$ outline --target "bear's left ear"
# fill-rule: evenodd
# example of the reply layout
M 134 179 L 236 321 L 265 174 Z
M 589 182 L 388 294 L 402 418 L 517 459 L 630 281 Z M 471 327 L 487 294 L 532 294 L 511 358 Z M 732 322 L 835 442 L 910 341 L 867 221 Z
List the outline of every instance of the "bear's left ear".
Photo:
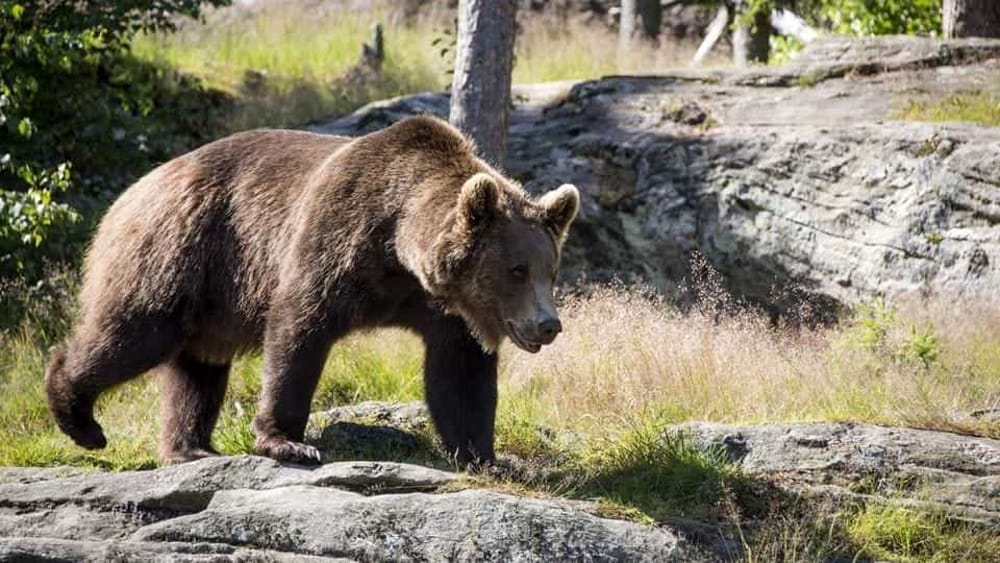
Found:
M 579 208 L 579 193 L 576 187 L 570 184 L 564 184 L 558 188 L 547 193 L 541 197 L 538 203 L 543 209 L 545 223 L 550 228 L 560 241 L 564 240 L 571 223 L 576 216 Z
M 459 195 L 458 210 L 459 216 L 467 227 L 479 227 L 491 221 L 498 213 L 499 187 L 494 179 L 485 173 L 476 173 L 463 184 Z

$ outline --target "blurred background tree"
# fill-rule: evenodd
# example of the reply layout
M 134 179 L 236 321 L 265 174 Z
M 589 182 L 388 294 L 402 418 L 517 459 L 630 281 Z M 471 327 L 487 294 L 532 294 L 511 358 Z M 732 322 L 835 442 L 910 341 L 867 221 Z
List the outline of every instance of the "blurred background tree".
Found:
M 944 36 L 949 38 L 966 37 L 1000 37 L 1000 3 L 996 0 L 944 0 L 943 13 L 943 28 Z

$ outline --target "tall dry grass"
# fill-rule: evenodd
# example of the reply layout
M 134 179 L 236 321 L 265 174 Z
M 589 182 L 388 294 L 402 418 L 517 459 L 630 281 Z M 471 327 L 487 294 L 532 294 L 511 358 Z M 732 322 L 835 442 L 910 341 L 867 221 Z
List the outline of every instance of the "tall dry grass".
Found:
M 960 431 L 999 437 L 1000 424 L 971 417 L 974 411 L 1000 408 L 1000 303 L 993 301 L 904 300 L 892 306 L 882 303 L 860 308 L 854 317 L 832 327 L 810 328 L 775 325 L 767 316 L 745 307 L 721 312 L 717 304 L 704 304 L 684 313 L 652 295 L 623 287 L 608 287 L 568 301 L 562 311 L 564 334 L 538 355 L 506 354 L 502 372 L 509 396 L 521 396 L 540 403 L 549 423 L 598 431 L 631 414 L 654 411 L 667 421 L 704 420 L 751 423 L 800 420 L 854 420 Z

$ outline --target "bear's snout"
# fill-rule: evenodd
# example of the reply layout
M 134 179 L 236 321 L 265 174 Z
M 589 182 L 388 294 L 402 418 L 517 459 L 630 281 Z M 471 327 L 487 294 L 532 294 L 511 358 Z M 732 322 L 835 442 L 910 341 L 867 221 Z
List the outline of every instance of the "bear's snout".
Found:
M 562 330 L 562 326 L 560 320 L 556 317 L 551 317 L 541 321 L 537 326 L 537 330 L 539 337 L 539 341 L 544 344 L 550 344 Z

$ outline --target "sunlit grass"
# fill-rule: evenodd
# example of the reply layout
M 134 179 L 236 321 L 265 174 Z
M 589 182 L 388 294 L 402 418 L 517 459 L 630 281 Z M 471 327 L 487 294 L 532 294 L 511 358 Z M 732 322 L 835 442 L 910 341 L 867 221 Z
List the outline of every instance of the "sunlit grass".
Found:
M 375 1 L 371 10 L 348 10 L 334 2 L 305 9 L 297 0 L 290 0 L 254 9 L 233 7 L 211 11 L 203 22 L 185 21 L 177 33 L 137 36 L 131 49 L 139 59 L 151 61 L 199 77 L 206 86 L 229 93 L 235 101 L 236 111 L 225 120 L 231 131 L 262 126 L 294 126 L 351 111 L 367 102 L 422 91 L 440 91 L 450 86 L 453 55 L 454 11 L 434 7 L 408 20 L 401 16 L 399 4 Z M 514 83 L 531 83 L 572 79 L 585 79 L 630 72 L 653 73 L 687 65 L 695 46 L 668 42 L 658 48 L 639 41 L 628 52 L 619 57 L 615 32 L 599 22 L 587 24 L 575 19 L 533 15 L 522 19 L 515 45 Z M 383 24 L 386 56 L 381 74 L 361 81 L 348 76 L 360 60 L 362 43 L 370 41 L 375 23 Z
M 78 465 L 114 469 L 137 469 L 157 466 L 158 392 L 154 374 L 147 374 L 115 389 L 99 400 L 96 416 L 108 438 L 108 449 L 90 452 L 76 446 L 57 429 L 47 410 L 43 392 L 43 375 L 47 353 L 25 333 L 4 336 L 0 342 L 0 466 Z M 419 400 L 422 395 L 419 343 L 415 337 L 397 330 L 350 337 L 334 346 L 313 403 L 314 411 L 364 400 L 400 401 Z M 214 437 L 215 444 L 224 454 L 253 453 L 253 434 L 250 426 L 259 394 L 262 362 L 259 353 L 236 359 L 232 368 L 226 400 Z
M 361 61 L 362 44 L 371 40 L 375 23 L 386 22 L 387 13 L 378 11 L 314 10 L 307 16 L 298 9 L 277 5 L 267 11 L 244 13 L 234 8 L 220 9 L 209 15 L 206 22 L 188 21 L 174 34 L 139 35 L 133 42 L 132 51 L 138 58 L 169 66 L 200 78 L 207 87 L 227 92 L 236 99 L 237 109 L 229 124 L 233 130 L 264 126 L 295 126 L 323 117 L 349 112 L 370 101 L 421 91 L 442 89 L 447 81 L 445 60 L 437 55 L 433 42 L 438 33 L 433 22 L 423 21 L 420 26 L 387 25 L 384 60 L 380 73 L 361 77 L 349 73 Z
M 699 308 L 683 313 L 652 296 L 634 290 L 607 288 L 567 301 L 562 310 L 565 333 L 539 354 L 527 355 L 505 345 L 501 355 L 501 398 L 497 436 L 502 449 L 528 454 L 544 450 L 546 444 L 534 443 L 537 425 L 605 439 L 632 423 L 634 413 L 651 412 L 663 423 L 704 420 L 738 423 L 813 420 L 853 420 L 956 431 L 993 437 L 1000 437 L 1000 424 L 969 416 L 972 411 L 1000 407 L 1000 305 L 984 302 L 969 306 L 944 301 L 875 305 L 834 327 L 813 329 L 773 326 L 765 316 L 744 310 L 718 319 Z M 33 463 L 39 455 L 22 453 L 29 443 L 33 452 L 44 439 L 68 455 L 63 461 L 84 463 L 98 459 L 115 466 L 116 444 L 132 442 L 123 458 L 134 459 L 137 451 L 146 456 L 136 463 L 144 466 L 155 456 L 156 394 L 153 377 L 144 377 L 113 392 L 99 403 L 99 417 L 110 435 L 111 451 L 84 454 L 54 432 L 41 391 L 46 352 L 27 329 L 5 337 L 0 356 L 0 465 Z M 418 338 L 401 330 L 355 334 L 334 346 L 315 397 L 314 410 L 369 400 L 400 402 L 422 398 L 422 348 Z M 261 356 L 252 354 L 234 362 L 221 428 L 237 428 L 253 414 L 260 386 Z
M 1000 535 L 988 527 L 950 518 L 943 514 L 899 505 L 890 501 L 872 502 L 849 507 L 838 507 L 831 503 L 812 499 L 803 499 L 786 508 L 786 513 L 773 517 L 754 529 L 740 530 L 737 534 L 744 552 L 741 561 L 755 563 L 846 560 L 863 561 L 933 562 L 993 562 L 1000 548 Z
M 696 419 L 737 423 L 806 420 L 853 420 L 1000 436 L 1000 424 L 968 416 L 972 411 L 1000 407 L 1000 305 L 986 300 L 968 304 L 941 299 L 872 303 L 830 328 L 806 328 L 776 325 L 764 316 L 732 303 L 704 303 L 685 313 L 641 290 L 613 286 L 568 299 L 561 309 L 565 333 L 540 354 L 528 355 L 505 346 L 501 352 L 501 382 L 496 449 L 508 462 L 482 481 L 483 485 L 535 494 L 597 500 L 608 514 L 650 522 L 679 517 L 725 522 L 737 529 L 747 510 L 761 510 L 766 520 L 736 539 L 744 545 L 746 561 L 807 560 L 846 555 L 917 561 L 935 560 L 934 550 L 968 560 L 984 560 L 997 543 L 981 531 L 924 511 L 877 506 L 810 508 L 799 516 L 769 512 L 772 500 L 755 492 L 753 481 L 719 452 L 705 451 L 668 427 L 673 423 Z M 100 401 L 97 416 L 108 434 L 109 448 L 95 452 L 82 451 L 56 430 L 43 401 L 42 380 L 47 344 L 29 324 L 0 341 L 0 465 L 70 465 L 120 470 L 156 467 L 157 393 L 153 375 L 146 375 L 113 391 Z M 366 400 L 405 402 L 422 398 L 422 347 L 418 337 L 398 329 L 355 334 L 334 346 L 312 405 L 314 411 Z M 216 447 L 226 454 L 253 453 L 252 422 L 260 389 L 261 355 L 239 357 L 233 366 L 226 402 L 213 439 Z M 382 435 L 377 424 L 360 441 L 346 425 L 344 435 L 330 435 L 332 459 L 395 459 L 450 468 L 448 460 L 434 450 L 435 435 L 429 427 Z
M 969 122 L 987 126 L 1000 126 L 1000 94 L 974 90 L 969 90 L 954 93 L 943 98 L 910 100 L 900 109 L 892 114 L 891 118 L 913 121 L 946 122 Z
M 1000 406 L 1000 305 L 993 303 L 903 302 L 896 306 L 878 304 L 894 314 L 873 320 L 862 311 L 836 327 L 812 329 L 773 326 L 765 316 L 744 311 L 717 320 L 712 312 L 692 311 L 684 314 L 654 298 L 629 290 L 603 289 L 586 298 L 572 299 L 563 309 L 564 335 L 537 355 L 511 354 L 503 365 L 508 396 L 529 395 L 542 402 L 547 424 L 593 432 L 606 427 L 623 414 L 652 408 L 673 422 L 696 419 L 738 423 L 814 420 L 857 420 L 884 424 L 935 428 L 1000 437 L 1000 424 L 971 418 L 969 412 Z M 920 346 L 933 346 L 932 353 Z

